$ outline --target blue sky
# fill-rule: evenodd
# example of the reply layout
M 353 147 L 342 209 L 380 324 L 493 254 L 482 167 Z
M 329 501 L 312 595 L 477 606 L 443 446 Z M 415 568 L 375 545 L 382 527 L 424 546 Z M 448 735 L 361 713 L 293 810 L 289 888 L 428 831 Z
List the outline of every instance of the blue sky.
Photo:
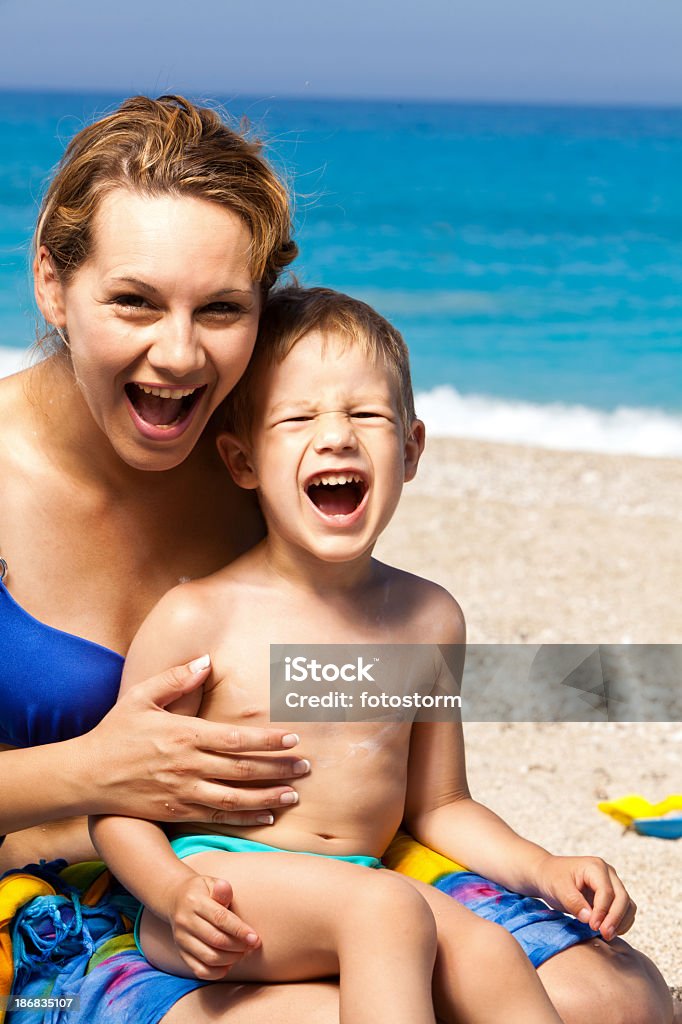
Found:
M 81 89 L 118 92 L 180 90 L 218 95 L 386 97 L 579 102 L 682 104 L 682 3 L 678 0 L 420 0 L 407 3 L 393 0 L 255 0 L 184 0 L 65 0 L 0 0 L 0 88 Z

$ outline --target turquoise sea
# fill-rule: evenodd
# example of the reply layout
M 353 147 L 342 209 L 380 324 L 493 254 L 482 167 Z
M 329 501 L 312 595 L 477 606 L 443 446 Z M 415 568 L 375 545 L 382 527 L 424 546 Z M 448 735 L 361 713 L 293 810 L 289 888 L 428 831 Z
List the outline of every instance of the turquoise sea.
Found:
M 296 270 L 303 282 L 329 285 L 364 297 L 401 328 L 410 346 L 420 410 L 431 432 L 643 454 L 682 454 L 682 110 L 575 108 L 240 98 L 221 101 L 237 119 L 245 115 L 268 142 L 271 158 L 286 171 L 296 195 L 297 237 L 302 251 Z M 28 280 L 29 240 L 41 190 L 67 139 L 86 122 L 116 103 L 115 96 L 0 93 L 0 369 L 14 366 L 35 332 Z

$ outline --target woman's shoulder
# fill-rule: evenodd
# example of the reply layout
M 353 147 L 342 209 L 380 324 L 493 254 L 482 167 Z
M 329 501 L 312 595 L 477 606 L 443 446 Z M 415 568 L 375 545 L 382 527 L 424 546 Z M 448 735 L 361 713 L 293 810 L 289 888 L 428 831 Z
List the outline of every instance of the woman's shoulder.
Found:
M 8 459 L 24 466 L 31 453 L 37 450 L 32 425 L 31 382 L 33 371 L 30 368 L 0 379 L 0 458 L 5 465 Z

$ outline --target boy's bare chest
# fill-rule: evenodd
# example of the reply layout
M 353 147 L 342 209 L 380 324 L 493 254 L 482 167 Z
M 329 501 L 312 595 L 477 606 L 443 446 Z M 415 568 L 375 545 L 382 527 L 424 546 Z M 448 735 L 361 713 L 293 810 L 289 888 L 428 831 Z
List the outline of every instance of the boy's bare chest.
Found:
M 271 710 L 271 650 L 269 644 L 262 642 L 250 643 L 248 637 L 236 637 L 212 652 L 213 682 L 205 688 L 199 715 L 203 718 L 214 721 L 239 722 L 254 726 L 268 726 L 271 722 L 288 726 L 300 735 L 307 734 L 317 744 L 363 742 L 367 737 L 374 739 L 381 733 L 382 742 L 390 747 L 394 735 L 405 736 L 409 731 L 409 724 L 386 723 L 385 716 L 367 715 L 347 715 L 341 710 L 314 720 L 300 721 L 294 708 L 283 723 L 276 722 Z M 366 753 L 376 752 L 372 741 L 367 747 Z M 326 690 L 327 684 L 319 684 Z

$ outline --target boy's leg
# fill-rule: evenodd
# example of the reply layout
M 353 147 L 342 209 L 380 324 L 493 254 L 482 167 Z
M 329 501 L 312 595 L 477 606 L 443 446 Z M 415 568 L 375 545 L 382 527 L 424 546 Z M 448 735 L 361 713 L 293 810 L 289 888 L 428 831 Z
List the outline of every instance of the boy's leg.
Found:
M 401 877 L 421 894 L 433 912 L 438 933 L 438 951 L 434 973 L 434 1002 L 438 1017 L 448 1024 L 463 1020 L 470 1024 L 497 1024 L 502 1019 L 508 1024 L 561 1024 L 562 1019 L 552 1005 L 530 962 L 516 940 L 501 927 L 481 919 L 440 891 L 406 876 Z
M 230 909 L 254 929 L 263 943 L 230 968 L 227 980 L 249 982 L 298 981 L 341 974 L 340 1021 L 356 1024 L 434 1024 L 431 985 L 436 943 L 434 919 L 423 899 L 396 875 L 326 858 L 286 853 L 228 853 L 212 851 L 186 857 L 188 864 L 200 874 L 228 879 L 236 895 Z M 170 927 L 145 911 L 141 922 L 140 937 L 143 950 L 154 965 L 171 973 L 190 973 L 175 948 Z

